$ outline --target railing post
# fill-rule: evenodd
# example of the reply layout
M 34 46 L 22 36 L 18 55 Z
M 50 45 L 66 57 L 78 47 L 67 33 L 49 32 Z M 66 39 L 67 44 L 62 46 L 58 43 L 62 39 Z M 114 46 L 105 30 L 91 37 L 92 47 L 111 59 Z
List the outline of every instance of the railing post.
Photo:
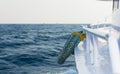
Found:
M 94 66 L 99 66 L 99 59 L 98 61 L 99 55 L 98 43 L 98 39 L 94 34 L 92 39 L 93 43 L 93 62 Z
M 86 39 L 86 43 L 85 41 L 86 45 L 85 43 L 86 47 L 85 45 L 85 50 L 86 56 L 85 54 L 86 57 L 86 61 L 87 59 L 86 63 L 89 64 L 93 64 L 93 59 L 92 61 L 93 58 L 91 54 L 92 50 L 91 52 L 91 38 L 92 38 L 91 34 L 87 31 L 86 32 L 86 36 L 87 34 Z M 91 25 L 87 25 L 87 28 L 91 28 Z
M 112 67 L 113 73 L 114 74 L 120 74 L 120 53 L 117 39 L 112 35 L 110 35 L 108 39 L 109 52 L 111 60 Z
M 87 31 L 86 33 L 87 34 L 86 38 L 86 43 L 85 41 L 86 45 L 85 49 L 86 47 L 85 51 L 86 55 L 85 54 L 86 57 L 87 62 L 86 60 L 87 65 L 88 64 L 91 64 L 91 60 L 90 53 L 90 35 Z

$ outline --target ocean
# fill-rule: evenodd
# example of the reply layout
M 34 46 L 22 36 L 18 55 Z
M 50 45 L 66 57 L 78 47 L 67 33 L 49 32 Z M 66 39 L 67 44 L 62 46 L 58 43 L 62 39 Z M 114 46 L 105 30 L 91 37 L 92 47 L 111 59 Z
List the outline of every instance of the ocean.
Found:
M 57 61 L 58 54 L 63 48 L 66 41 L 72 32 L 81 30 L 81 24 L 76 24 L 78 25 L 72 24 L 68 24 L 70 25 L 64 24 L 1 24 L 0 27 L 0 74 L 77 74 L 77 73 L 74 60 L 74 56 L 72 55 L 68 58 L 64 64 L 58 64 Z

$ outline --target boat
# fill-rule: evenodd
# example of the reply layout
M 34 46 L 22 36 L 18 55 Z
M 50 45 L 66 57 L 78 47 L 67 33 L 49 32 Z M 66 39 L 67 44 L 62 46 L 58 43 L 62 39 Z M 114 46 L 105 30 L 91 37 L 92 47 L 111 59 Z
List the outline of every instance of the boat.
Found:
M 80 27 L 82 27 L 82 32 L 78 32 L 71 34 L 70 38 L 68 38 L 67 42 L 66 42 L 64 47 L 62 51 L 59 54 L 58 58 L 58 62 L 59 64 L 63 64 L 68 57 L 72 54 L 74 54 L 75 61 L 77 73 L 80 74 L 120 74 L 120 40 L 120 11 L 119 0 L 113 0 L 113 4 L 112 23 L 108 24 L 102 24 L 92 25 L 88 24 Z M 84 35 L 83 36 L 83 37 L 80 36 Z

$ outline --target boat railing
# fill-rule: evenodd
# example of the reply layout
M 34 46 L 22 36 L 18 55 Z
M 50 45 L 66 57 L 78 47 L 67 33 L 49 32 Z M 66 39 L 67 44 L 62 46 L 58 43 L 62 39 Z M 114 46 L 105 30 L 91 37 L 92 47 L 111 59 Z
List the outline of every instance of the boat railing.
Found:
M 99 24 L 101 25 L 96 25 L 87 27 L 83 27 L 83 29 L 86 34 L 86 39 L 84 40 L 84 44 L 82 45 L 86 45 L 84 47 L 86 55 L 85 55 L 88 61 L 86 62 L 89 64 L 93 64 L 91 65 L 98 66 L 99 64 L 99 60 L 98 62 L 99 56 L 99 51 L 98 44 L 99 46 L 98 38 L 102 39 L 107 42 L 108 50 L 109 50 L 110 60 L 112 68 L 112 70 L 113 74 L 120 74 L 120 69 L 119 71 L 120 67 L 120 51 L 118 42 L 117 38 L 113 35 L 112 36 L 111 32 L 106 33 L 102 32 L 99 30 L 97 29 L 102 28 L 112 28 L 118 31 L 120 31 L 120 27 L 118 26 L 111 25 L 107 24 L 108 25 L 104 24 Z M 91 48 L 92 45 L 92 50 Z

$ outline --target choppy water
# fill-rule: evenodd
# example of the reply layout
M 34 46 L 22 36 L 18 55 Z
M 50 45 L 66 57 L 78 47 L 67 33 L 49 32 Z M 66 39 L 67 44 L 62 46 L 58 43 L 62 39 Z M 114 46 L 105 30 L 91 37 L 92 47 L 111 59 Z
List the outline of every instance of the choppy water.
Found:
M 64 45 L 66 40 L 73 31 L 80 31 L 80 25 L 64 25 L 60 24 L 54 25 L 46 25 L 42 24 L 38 25 L 21 25 L 11 24 L 9 25 L 0 25 L 0 74 L 76 74 L 75 64 L 74 61 L 74 57 L 72 56 L 62 65 L 57 64 L 57 60 L 58 52 L 62 49 Z

